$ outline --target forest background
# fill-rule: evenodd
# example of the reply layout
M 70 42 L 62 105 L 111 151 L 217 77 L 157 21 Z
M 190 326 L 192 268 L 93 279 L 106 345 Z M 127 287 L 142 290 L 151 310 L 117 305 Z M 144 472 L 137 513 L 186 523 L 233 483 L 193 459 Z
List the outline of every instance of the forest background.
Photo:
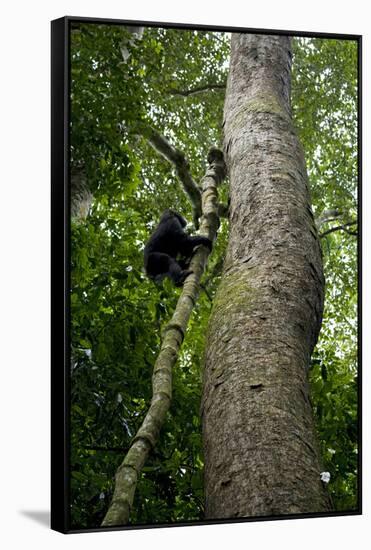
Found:
M 173 167 L 153 146 L 153 129 L 186 155 L 194 181 L 200 181 L 205 170 L 205 161 L 210 144 L 222 145 L 223 104 L 228 67 L 230 37 L 228 33 L 147 28 L 140 39 L 121 27 L 76 24 L 71 31 L 71 109 L 72 229 L 71 233 L 72 271 L 71 317 L 72 321 L 71 428 L 72 523 L 76 527 L 98 526 L 112 497 L 114 475 L 147 410 L 152 393 L 151 380 L 154 361 L 159 352 L 161 332 L 173 311 L 179 294 L 168 281 L 158 288 L 143 275 L 143 247 L 164 209 L 173 207 L 192 222 L 192 208 Z M 329 488 L 335 511 L 353 511 L 357 505 L 357 111 L 357 41 L 320 38 L 294 38 L 293 47 L 292 101 L 294 122 L 305 151 L 315 218 L 321 241 L 326 279 L 326 295 L 323 325 L 310 370 L 311 395 L 320 439 L 324 470 L 331 473 Z M 221 272 L 228 235 L 228 223 L 224 217 L 203 282 L 203 288 L 188 329 L 174 373 L 172 407 L 158 445 L 142 471 L 131 516 L 131 523 L 165 523 L 203 519 L 203 465 L 200 416 L 202 365 L 207 323 Z M 220 187 L 220 202 L 228 203 L 228 186 Z

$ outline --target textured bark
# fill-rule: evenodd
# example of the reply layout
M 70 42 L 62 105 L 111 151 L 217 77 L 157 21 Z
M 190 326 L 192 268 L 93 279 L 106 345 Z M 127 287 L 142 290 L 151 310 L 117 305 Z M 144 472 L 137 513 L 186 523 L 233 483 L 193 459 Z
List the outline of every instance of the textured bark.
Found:
M 116 473 L 114 495 L 110 506 L 103 521 L 102 526 L 122 525 L 128 523 L 135 492 L 140 473 L 149 453 L 156 443 L 171 403 L 172 393 L 172 369 L 176 362 L 181 344 L 183 340 L 191 313 L 199 292 L 200 280 L 204 270 L 209 253 L 206 247 L 200 246 L 194 254 L 190 266 L 193 273 L 187 277 L 172 318 L 164 329 L 163 340 L 159 355 L 155 363 L 152 380 L 153 394 L 150 407 L 142 424 L 132 442 L 130 449 Z M 202 182 L 202 213 L 200 233 L 214 241 L 219 223 L 217 213 L 218 201 L 217 186 L 225 176 L 225 166 L 222 153 L 215 149 L 211 149 L 208 157 L 209 167 Z
M 71 169 L 71 216 L 74 221 L 79 221 L 83 220 L 87 217 L 93 198 L 92 194 L 89 187 L 85 172 L 83 169 Z
M 221 283 L 216 296 L 209 325 L 206 351 L 202 410 L 205 462 L 206 517 L 211 518 L 245 517 L 328 511 L 329 499 L 320 479 L 321 467 L 308 392 L 307 373 L 311 353 L 318 337 L 323 309 L 324 281 L 320 248 L 311 208 L 304 158 L 290 115 L 291 50 L 289 37 L 237 34 L 232 36 L 231 63 L 225 103 L 225 147 L 230 178 L 230 236 Z

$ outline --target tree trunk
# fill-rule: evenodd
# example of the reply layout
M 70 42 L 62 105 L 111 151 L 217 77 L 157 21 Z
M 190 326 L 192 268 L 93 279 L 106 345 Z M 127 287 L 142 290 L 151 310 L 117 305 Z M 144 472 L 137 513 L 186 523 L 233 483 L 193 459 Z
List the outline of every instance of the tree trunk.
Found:
M 71 218 L 75 221 L 82 221 L 86 219 L 93 199 L 84 169 L 71 169 Z
M 209 325 L 205 358 L 204 389 L 202 402 L 205 470 L 206 518 L 223 518 L 293 514 L 329 510 L 329 499 L 320 479 L 321 467 L 308 391 L 307 375 L 311 354 L 318 337 L 323 309 L 324 281 L 320 248 L 310 203 L 304 156 L 291 120 L 290 104 L 291 49 L 289 37 L 234 34 L 232 38 L 231 63 L 225 102 L 225 147 L 230 177 L 230 235 L 221 283 L 216 296 Z

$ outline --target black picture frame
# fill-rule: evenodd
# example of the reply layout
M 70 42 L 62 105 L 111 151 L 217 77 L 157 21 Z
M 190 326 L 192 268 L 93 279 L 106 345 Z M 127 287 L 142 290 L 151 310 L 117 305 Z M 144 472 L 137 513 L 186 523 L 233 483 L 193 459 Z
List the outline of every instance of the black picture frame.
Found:
M 358 244 L 358 432 L 359 451 L 358 456 L 358 509 L 348 512 L 328 512 L 325 517 L 362 514 L 362 334 L 361 329 L 362 309 L 361 305 L 362 277 L 362 35 L 309 32 L 186 24 L 65 16 L 51 22 L 51 528 L 62 533 L 73 533 L 160 527 L 277 520 L 282 519 L 300 519 L 304 517 L 317 517 L 322 514 L 294 514 L 282 516 L 241 518 L 167 524 L 129 525 L 103 528 L 71 529 L 69 509 L 70 503 L 69 477 L 70 473 L 69 445 L 70 435 L 70 307 L 69 300 L 70 278 L 70 141 L 69 131 L 71 106 L 70 101 L 70 25 L 77 22 L 110 25 L 120 25 L 199 30 L 310 37 L 336 38 L 358 41 L 358 221 L 359 225 Z

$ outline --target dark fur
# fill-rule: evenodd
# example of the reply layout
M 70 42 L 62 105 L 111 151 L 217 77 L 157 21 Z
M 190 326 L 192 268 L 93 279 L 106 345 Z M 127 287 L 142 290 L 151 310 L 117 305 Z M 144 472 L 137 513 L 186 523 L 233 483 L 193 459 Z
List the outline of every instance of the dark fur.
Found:
M 180 286 L 192 271 L 187 269 L 195 247 L 199 245 L 207 246 L 211 251 L 212 243 L 208 238 L 201 236 L 189 236 L 184 230 L 187 224 L 183 217 L 176 212 L 171 210 L 165 210 L 161 217 L 160 222 L 147 243 L 144 250 L 144 264 L 146 272 L 149 277 L 157 282 L 162 281 L 166 276 L 172 279 L 175 285 Z

